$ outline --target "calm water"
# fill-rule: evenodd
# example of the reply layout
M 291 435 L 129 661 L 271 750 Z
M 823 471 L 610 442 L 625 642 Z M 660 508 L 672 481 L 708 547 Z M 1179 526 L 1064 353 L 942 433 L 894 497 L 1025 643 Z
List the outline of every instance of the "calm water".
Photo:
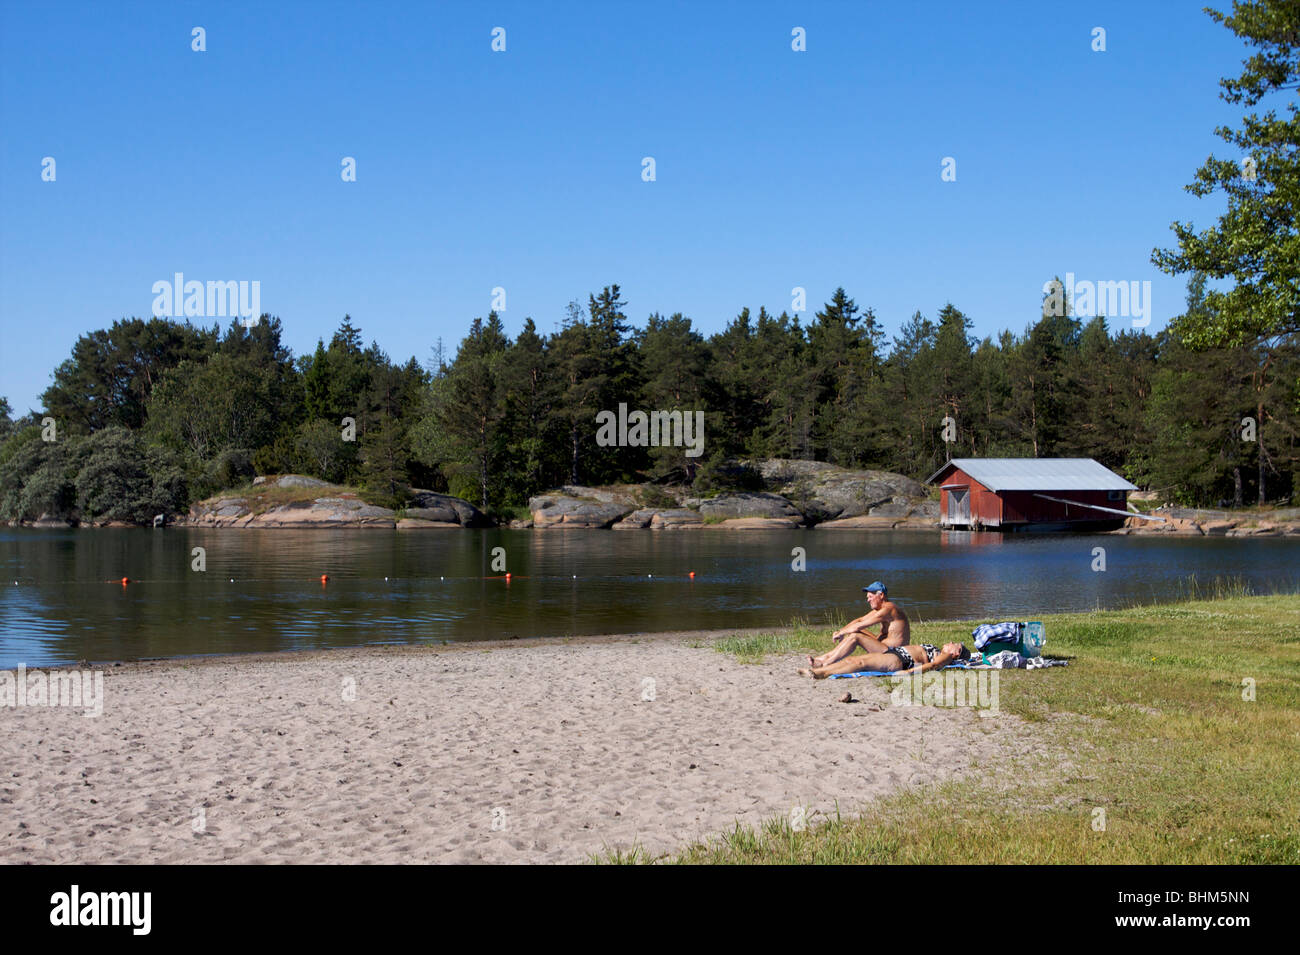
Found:
M 416 531 L 169 530 L 0 530 L 0 667 L 320 647 L 785 625 L 796 615 L 814 621 L 866 612 L 861 587 L 879 577 L 913 618 L 1002 619 L 1154 601 L 1169 595 L 1190 573 L 1205 581 L 1217 575 L 1241 575 L 1259 589 L 1295 588 L 1300 581 L 1300 539 L 1179 538 L 862 531 Z M 504 547 L 511 581 L 500 579 L 490 567 L 493 548 Z M 191 570 L 193 547 L 206 548 L 206 572 Z M 790 569 L 794 547 L 806 549 L 807 572 Z M 1106 572 L 1092 571 L 1094 546 L 1106 548 Z

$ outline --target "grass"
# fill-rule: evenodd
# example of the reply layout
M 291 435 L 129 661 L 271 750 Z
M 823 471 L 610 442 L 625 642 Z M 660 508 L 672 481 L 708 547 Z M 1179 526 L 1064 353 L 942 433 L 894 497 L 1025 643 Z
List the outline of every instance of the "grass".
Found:
M 357 489 L 335 485 L 328 485 L 313 487 L 282 487 L 270 483 L 259 485 L 248 484 L 238 488 L 223 490 L 212 496 L 209 500 L 244 499 L 251 512 L 260 514 L 272 508 L 295 502 L 309 502 L 322 497 L 358 497 Z
M 260 514 L 277 507 L 295 503 L 308 504 L 320 498 L 338 498 L 357 499 L 372 505 L 392 509 L 400 515 L 404 515 L 406 504 L 410 502 L 407 497 L 369 489 L 329 484 L 318 486 L 294 486 L 284 487 L 270 482 L 258 485 L 248 484 L 239 487 L 220 491 L 205 500 L 214 501 L 225 501 L 233 499 L 243 499 L 252 513 Z
M 1243 520 L 1247 519 L 1272 521 L 1288 519 L 1279 517 L 1279 512 L 1289 511 L 1297 505 L 1291 502 L 1282 502 L 1264 505 L 1252 504 L 1244 504 L 1240 507 L 1229 504 L 1224 506 L 1212 505 L 1183 504 L 1172 500 L 1139 500 L 1130 498 L 1128 502 L 1142 512 L 1148 514 L 1162 507 L 1168 507 L 1207 512 L 1217 515 L 1226 514 L 1228 520 Z
M 507 525 L 514 520 L 526 521 L 532 519 L 532 513 L 526 505 L 500 505 L 490 509 L 489 516 Z
M 1201 584 L 1190 581 L 1173 604 L 1044 617 L 1050 654 L 1070 658 L 1069 668 L 1044 672 L 1009 671 L 1001 676 L 1000 707 L 1020 722 L 972 720 L 971 732 L 1018 732 L 1034 738 L 1035 752 L 967 780 L 901 792 L 872 807 L 871 818 L 812 818 L 801 832 L 780 816 L 654 860 L 635 848 L 594 858 L 597 862 L 748 863 L 1019 863 L 1300 864 L 1300 594 L 1254 596 L 1230 579 Z M 797 624 L 790 631 L 715 642 L 717 649 L 744 661 L 828 646 L 827 631 Z M 934 622 L 914 626 L 913 642 L 969 641 L 970 622 Z M 886 700 L 888 688 L 853 687 Z
M 822 653 L 830 649 L 829 634 L 843 624 L 831 624 L 817 626 L 803 620 L 795 620 L 787 631 L 727 637 L 716 640 L 711 645 L 720 652 L 734 656 L 739 662 L 753 664 L 762 663 L 769 654 L 784 654 L 810 652 Z
M 1194 573 L 1178 581 L 1173 603 L 1206 600 L 1220 600 L 1253 596 L 1254 592 L 1248 580 L 1240 575 L 1229 577 L 1217 576 L 1207 584 L 1201 583 Z
M 1130 498 L 1128 502 L 1132 508 L 1136 508 L 1138 512 L 1145 514 L 1150 514 L 1163 504 L 1158 500 L 1139 500 Z
M 648 484 L 637 487 L 633 493 L 642 508 L 675 509 L 681 506 L 678 498 L 668 492 L 658 485 Z

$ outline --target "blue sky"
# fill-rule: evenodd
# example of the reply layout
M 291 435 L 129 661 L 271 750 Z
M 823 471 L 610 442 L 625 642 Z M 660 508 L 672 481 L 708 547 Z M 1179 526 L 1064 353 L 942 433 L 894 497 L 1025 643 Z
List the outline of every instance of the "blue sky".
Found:
M 32 409 L 79 334 L 151 311 L 156 280 L 259 280 L 262 308 L 284 320 L 287 342 L 299 355 L 330 335 L 344 314 L 394 357 L 427 359 L 440 335 L 452 352 L 474 317 L 488 313 L 494 286 L 506 289 L 505 325 L 512 336 L 529 316 L 550 332 L 569 302 L 617 282 L 636 326 L 653 311 L 686 313 L 706 335 L 719 330 L 743 307 L 789 310 L 793 286 L 808 290 L 806 321 L 840 284 L 893 335 L 915 309 L 931 317 L 949 299 L 973 318 L 977 335 L 1023 329 L 1037 314 L 1043 281 L 1072 271 L 1078 279 L 1152 281 L 1152 332 L 1181 310 L 1186 280 L 1158 274 L 1148 260 L 1176 218 L 1207 226 L 1222 207 L 1182 190 L 1208 154 L 1233 155 L 1212 131 L 1240 114 L 1217 98 L 1219 77 L 1238 73 L 1247 47 L 1192 2 L 1045 4 L 686 3 L 608 4 L 2 3 L 0 22 L 0 390 L 20 413 Z M 341 181 L 342 157 L 356 157 L 357 182 Z M 191 51 L 192 27 L 205 28 L 207 52 Z M 44 156 L 56 158 L 57 181 L 41 181 Z M 956 159 L 956 182 L 941 181 L 942 158 Z M 492 52 L 492 29 L 506 28 L 506 52 Z M 792 28 L 806 29 L 806 52 L 791 50 Z M 1095 26 L 1106 29 L 1106 53 L 1091 50 Z M 644 156 L 656 159 L 656 181 L 641 180 Z

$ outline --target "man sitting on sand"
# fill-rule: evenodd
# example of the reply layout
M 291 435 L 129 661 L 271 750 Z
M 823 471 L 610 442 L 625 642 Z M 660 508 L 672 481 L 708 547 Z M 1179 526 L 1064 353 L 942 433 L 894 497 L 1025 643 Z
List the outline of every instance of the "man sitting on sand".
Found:
M 961 643 L 948 643 L 939 648 L 926 643 L 915 647 L 892 647 L 884 652 L 873 652 L 848 658 L 826 665 L 799 669 L 797 673 L 817 679 L 825 679 L 832 675 L 867 671 L 923 673 L 946 666 L 952 662 L 970 660 L 970 650 Z
M 835 663 L 850 655 L 858 647 L 871 654 L 885 653 L 889 649 L 908 645 L 910 638 L 910 625 L 906 614 L 894 603 L 887 598 L 887 589 L 881 581 L 875 581 L 864 588 L 871 611 L 832 634 L 832 641 L 839 641 L 833 649 L 822 655 L 808 658 L 809 667 L 824 667 Z M 867 629 L 877 624 L 881 626 L 879 638 Z

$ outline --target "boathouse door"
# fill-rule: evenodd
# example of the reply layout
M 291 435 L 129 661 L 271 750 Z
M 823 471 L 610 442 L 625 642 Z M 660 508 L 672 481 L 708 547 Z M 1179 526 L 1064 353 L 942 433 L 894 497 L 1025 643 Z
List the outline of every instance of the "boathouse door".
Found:
M 948 491 L 948 524 L 953 525 L 969 525 L 971 520 L 970 515 L 970 496 L 969 488 L 953 488 Z

